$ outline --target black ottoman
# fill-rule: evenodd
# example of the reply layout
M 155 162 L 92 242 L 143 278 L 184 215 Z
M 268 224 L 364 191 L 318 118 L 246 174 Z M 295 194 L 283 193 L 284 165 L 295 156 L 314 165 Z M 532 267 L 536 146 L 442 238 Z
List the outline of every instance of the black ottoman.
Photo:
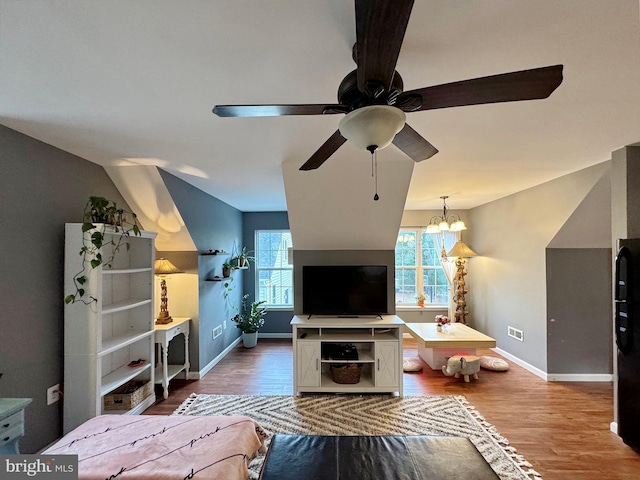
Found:
M 460 437 L 416 436 L 324 436 L 275 434 L 272 439 L 259 478 L 263 480 L 469 480 L 500 480 L 469 439 Z

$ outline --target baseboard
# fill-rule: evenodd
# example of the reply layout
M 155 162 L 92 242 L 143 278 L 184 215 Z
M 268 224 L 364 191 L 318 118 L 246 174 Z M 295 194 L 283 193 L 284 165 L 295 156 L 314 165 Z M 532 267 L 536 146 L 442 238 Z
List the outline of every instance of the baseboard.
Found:
M 611 422 L 610 425 L 610 429 L 614 434 L 618 435 L 618 426 L 617 422 Z
M 212 361 L 199 371 L 194 372 L 192 371 L 189 372 L 189 380 L 200 380 L 207 373 L 218 363 L 234 348 L 242 341 L 242 337 L 238 337 L 224 350 L 212 360 Z
M 613 382 L 613 374 L 547 374 L 548 381 L 561 382 Z
M 496 347 L 491 349 L 492 350 L 511 361 L 546 381 L 548 381 L 547 374 L 543 371 L 503 350 Z
M 292 339 L 292 333 L 261 333 L 261 331 L 258 335 L 258 339 L 263 338 L 267 339 L 269 338 L 280 339 Z
M 559 382 L 613 382 L 613 374 L 549 374 L 501 349 L 496 347 L 497 348 L 492 348 L 492 350 L 522 367 L 546 381 Z

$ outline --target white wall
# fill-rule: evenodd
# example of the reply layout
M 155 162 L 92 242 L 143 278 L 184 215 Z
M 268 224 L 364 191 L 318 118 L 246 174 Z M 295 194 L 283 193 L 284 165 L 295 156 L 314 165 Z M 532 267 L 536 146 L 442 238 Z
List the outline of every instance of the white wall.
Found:
M 378 154 L 378 201 L 373 200 L 375 187 L 371 172 L 370 153 L 357 150 L 348 162 L 340 162 L 330 159 L 317 170 L 299 171 L 299 163 L 286 163 L 282 164 L 290 228 L 296 250 L 394 250 L 414 163 L 411 159 L 393 160 L 385 157 L 385 149 Z
M 474 250 L 481 255 L 470 262 L 468 302 L 473 313 L 474 325 L 480 330 L 495 338 L 498 347 L 543 371 L 547 371 L 546 304 L 546 281 L 545 250 L 564 224 L 602 176 L 608 172 L 611 162 L 605 162 L 470 210 L 470 227 L 468 231 Z M 525 342 L 520 342 L 507 336 L 508 325 L 524 330 Z M 609 222 L 608 202 L 601 212 L 593 212 L 593 222 Z

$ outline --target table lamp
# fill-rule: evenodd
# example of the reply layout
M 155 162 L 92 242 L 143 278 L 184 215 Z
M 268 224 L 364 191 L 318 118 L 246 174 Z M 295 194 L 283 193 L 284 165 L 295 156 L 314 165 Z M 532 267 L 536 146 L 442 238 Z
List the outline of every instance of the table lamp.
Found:
M 155 324 L 167 324 L 172 322 L 173 320 L 168 311 L 168 304 L 166 280 L 166 276 L 170 274 L 178 273 L 181 271 L 168 260 L 164 258 L 160 258 L 155 261 L 154 266 L 154 271 L 161 279 L 161 295 L 160 312 Z

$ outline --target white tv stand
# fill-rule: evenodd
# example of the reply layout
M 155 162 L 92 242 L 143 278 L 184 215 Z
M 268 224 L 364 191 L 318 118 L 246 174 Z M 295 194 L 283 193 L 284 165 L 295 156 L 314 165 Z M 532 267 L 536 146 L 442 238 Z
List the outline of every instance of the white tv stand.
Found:
M 291 321 L 293 332 L 294 395 L 305 392 L 360 393 L 383 393 L 396 392 L 403 396 L 402 339 L 404 321 L 394 315 L 386 315 L 379 317 L 339 318 L 341 317 L 310 317 L 295 315 Z M 339 384 L 333 381 L 330 370 L 331 364 L 358 364 L 362 367 L 360 381 L 355 384 Z M 337 360 L 323 357 L 323 344 L 337 344 L 354 344 L 359 352 L 358 360 Z

